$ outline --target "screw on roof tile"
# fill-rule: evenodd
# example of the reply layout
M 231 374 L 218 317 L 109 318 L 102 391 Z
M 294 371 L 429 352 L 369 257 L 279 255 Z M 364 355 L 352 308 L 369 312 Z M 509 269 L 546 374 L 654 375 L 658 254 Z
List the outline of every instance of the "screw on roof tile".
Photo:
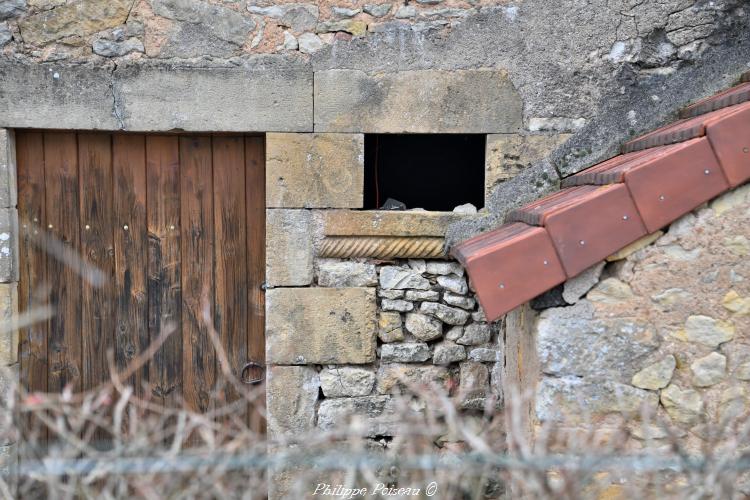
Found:
M 629 220 L 629 216 L 627 215 L 623 215 L 622 219 L 626 221 Z
M 660 201 L 664 201 L 665 200 L 665 196 L 664 195 L 660 195 L 659 198 Z
M 584 244 L 585 246 L 585 242 L 584 240 L 580 240 L 579 244 L 583 246 Z
M 705 175 L 709 175 L 710 174 L 710 170 L 709 169 L 705 169 L 704 172 Z
M 743 150 L 744 153 L 746 153 L 750 152 L 750 148 L 746 147 L 744 147 Z
M 505 287 L 506 286 L 502 283 L 500 283 L 499 286 L 500 289 L 504 289 Z

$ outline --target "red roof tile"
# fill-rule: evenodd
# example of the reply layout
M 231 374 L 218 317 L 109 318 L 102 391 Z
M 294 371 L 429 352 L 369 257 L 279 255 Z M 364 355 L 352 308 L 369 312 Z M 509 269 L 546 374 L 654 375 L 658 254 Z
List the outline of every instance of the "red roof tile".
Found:
M 626 143 L 621 154 L 562 181 L 563 189 L 511 212 L 508 218 L 512 223 L 462 243 L 450 252 L 465 265 L 488 319 L 493 320 L 533 297 L 559 284 L 566 276 L 570 278 L 648 233 L 659 229 L 724 191 L 750 180 L 750 82 L 698 102 L 683 110 L 683 116 L 689 116 Z M 749 72 L 742 76 L 745 83 L 750 81 Z
M 492 321 L 509 311 L 549 289 L 565 281 L 566 277 L 547 231 L 542 228 L 529 226 L 522 223 L 513 223 L 466 241 L 454 247 L 451 252 L 467 269 L 473 286 L 488 320 Z
M 680 113 L 680 118 L 688 118 L 698 116 L 704 114 L 730 106 L 742 103 L 750 100 L 750 83 L 743 83 L 719 93 L 713 96 L 705 98 L 683 109 Z

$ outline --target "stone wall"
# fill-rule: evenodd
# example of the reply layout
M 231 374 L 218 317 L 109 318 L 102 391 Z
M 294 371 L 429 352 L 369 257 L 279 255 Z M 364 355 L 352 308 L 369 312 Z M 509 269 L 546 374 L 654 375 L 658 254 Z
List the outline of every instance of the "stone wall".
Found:
M 699 451 L 715 432 L 750 409 L 750 351 L 747 346 L 750 327 L 750 268 L 747 257 L 750 251 L 750 186 L 745 185 L 673 223 L 665 233 L 660 232 L 638 245 L 566 283 L 563 296 L 569 305 L 541 310 L 534 325 L 541 375 L 537 385 L 536 415 L 540 423 L 554 422 L 571 427 L 593 427 L 603 432 L 617 428 L 625 419 L 631 430 L 632 447 L 662 446 L 669 437 L 665 429 L 671 427 L 688 451 Z

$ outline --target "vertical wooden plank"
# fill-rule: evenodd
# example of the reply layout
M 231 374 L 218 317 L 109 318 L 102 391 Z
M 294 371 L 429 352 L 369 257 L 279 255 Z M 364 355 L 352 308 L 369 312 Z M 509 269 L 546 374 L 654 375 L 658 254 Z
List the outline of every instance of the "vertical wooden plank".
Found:
M 265 296 L 263 286 L 265 279 L 265 146 L 263 137 L 246 137 L 245 143 L 247 251 L 248 259 L 247 281 L 248 297 L 248 360 L 263 366 L 265 363 Z M 259 433 L 265 433 L 264 409 L 265 403 L 265 385 L 263 381 L 252 389 L 255 397 L 249 412 L 249 424 L 251 429 Z M 247 371 L 246 376 L 252 379 L 264 378 L 265 368 L 254 368 Z
M 214 243 L 213 219 L 212 155 L 211 137 L 180 137 L 181 258 L 188 267 L 182 273 L 182 336 L 183 358 L 183 397 L 187 406 L 194 411 L 204 412 L 211 409 L 211 397 L 215 381 L 215 351 L 208 333 L 208 327 L 203 318 L 204 303 L 212 312 L 214 303 L 213 262 Z
M 90 390 L 110 380 L 110 368 L 107 356 L 109 351 L 114 349 L 114 316 L 115 310 L 113 298 L 114 251 L 112 209 L 112 160 L 111 135 L 102 133 L 78 133 L 78 154 L 80 197 L 80 244 L 83 258 L 101 271 L 106 278 L 102 284 L 92 284 L 84 279 L 81 284 L 82 327 L 80 331 L 82 342 L 82 390 Z
M 247 271 L 246 248 L 247 240 L 246 231 L 244 138 L 240 137 L 216 136 L 213 140 L 214 223 L 215 229 L 215 272 L 216 294 L 215 324 L 230 364 L 229 369 L 237 378 L 247 358 L 247 292 L 246 281 Z M 233 402 L 240 396 L 231 384 L 225 381 L 221 384 L 224 402 Z
M 45 184 L 44 179 L 44 155 L 43 136 L 41 132 L 24 132 L 16 133 L 18 185 L 18 211 L 21 230 L 21 237 L 19 243 L 20 258 L 19 311 L 28 311 L 40 306 L 46 305 L 47 295 L 44 291 L 46 287 L 46 260 L 44 252 L 34 244 L 34 231 L 38 231 L 44 219 Z M 20 334 L 20 378 L 24 387 L 31 391 L 47 392 L 47 322 L 41 322 L 24 329 Z
M 168 406 L 177 406 L 181 403 L 180 386 L 182 375 L 182 354 L 180 328 L 181 324 L 180 207 L 179 145 L 177 136 L 146 136 L 147 178 L 148 275 L 148 324 L 150 341 L 154 342 L 164 331 L 172 331 L 168 338 L 156 353 L 150 364 L 149 375 L 152 395 Z
M 116 311 L 115 358 L 118 370 L 122 371 L 142 352 L 148 347 L 149 341 L 147 292 L 147 271 L 148 267 L 147 248 L 146 204 L 146 166 L 145 135 L 115 134 L 113 138 L 113 224 L 114 228 Z M 132 385 L 136 396 L 143 397 L 148 379 L 148 363 L 146 363 L 127 380 L 122 382 Z
M 49 279 L 51 302 L 56 309 L 54 317 L 50 320 L 48 342 L 49 375 L 48 388 L 49 392 L 59 392 L 68 385 L 74 391 L 81 390 L 81 325 L 81 280 L 76 272 L 56 259 L 47 258 L 47 275 Z M 79 217 L 79 196 L 77 138 L 74 132 L 46 132 L 44 136 L 46 229 L 51 237 L 56 238 L 73 251 L 78 251 L 80 230 Z

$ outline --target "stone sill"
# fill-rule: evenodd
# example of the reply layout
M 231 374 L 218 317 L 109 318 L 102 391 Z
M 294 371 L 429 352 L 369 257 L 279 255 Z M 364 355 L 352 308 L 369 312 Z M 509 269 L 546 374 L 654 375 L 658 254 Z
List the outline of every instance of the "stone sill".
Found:
M 321 236 L 316 245 L 316 255 L 320 257 L 393 259 L 398 258 L 446 258 L 445 234 L 449 226 L 456 222 L 480 216 L 476 214 L 459 214 L 452 212 L 365 210 L 337 210 L 316 210 L 315 215 Z
M 323 236 L 388 236 L 417 237 L 421 236 L 444 237 L 448 226 L 456 222 L 481 216 L 481 214 L 460 214 L 452 212 L 428 211 L 398 211 L 376 210 L 349 210 L 336 209 L 315 211 L 321 219 Z

